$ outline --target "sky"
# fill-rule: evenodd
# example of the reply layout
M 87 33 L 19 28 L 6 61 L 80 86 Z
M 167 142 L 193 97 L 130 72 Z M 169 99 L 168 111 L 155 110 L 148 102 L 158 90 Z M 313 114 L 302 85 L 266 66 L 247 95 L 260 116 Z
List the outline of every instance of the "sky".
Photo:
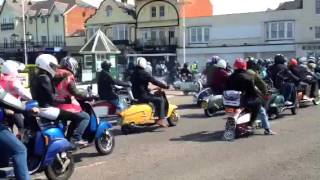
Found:
M 282 2 L 289 1 L 291 0 L 211 0 L 214 5 L 213 10 L 215 15 L 220 14 L 241 13 L 245 12 L 264 11 L 269 8 L 274 9 Z M 94 4 L 100 4 L 96 2 L 103 1 L 101 0 L 84 0 L 89 2 L 91 1 L 96 3 Z M 129 0 L 130 3 L 134 0 Z M 0 0 L 1 4 L 3 0 Z

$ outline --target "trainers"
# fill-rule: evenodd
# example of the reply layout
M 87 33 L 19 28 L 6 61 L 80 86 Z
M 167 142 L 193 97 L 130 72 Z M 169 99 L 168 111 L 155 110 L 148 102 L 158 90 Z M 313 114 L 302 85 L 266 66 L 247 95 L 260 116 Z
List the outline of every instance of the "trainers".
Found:
M 294 104 L 290 101 L 285 101 L 285 105 L 288 106 L 290 106 Z
M 88 144 L 88 141 L 83 140 L 80 140 L 72 142 L 78 147 L 84 147 L 88 146 L 89 142 Z
M 277 133 L 271 130 L 265 130 L 264 134 L 267 135 L 276 135 Z

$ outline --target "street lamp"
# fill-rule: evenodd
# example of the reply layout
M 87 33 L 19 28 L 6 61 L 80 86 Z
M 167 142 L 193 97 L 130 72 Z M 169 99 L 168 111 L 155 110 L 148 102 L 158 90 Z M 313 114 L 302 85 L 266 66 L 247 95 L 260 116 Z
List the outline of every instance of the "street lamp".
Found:
M 186 16 L 185 18 L 186 14 L 185 12 L 186 10 L 186 5 L 191 4 L 192 3 L 188 0 L 179 0 L 180 8 L 180 14 L 182 9 L 183 13 L 182 16 L 182 28 L 183 32 L 182 30 L 183 36 L 183 63 L 187 62 L 186 61 Z M 181 8 L 182 7 L 184 8 Z

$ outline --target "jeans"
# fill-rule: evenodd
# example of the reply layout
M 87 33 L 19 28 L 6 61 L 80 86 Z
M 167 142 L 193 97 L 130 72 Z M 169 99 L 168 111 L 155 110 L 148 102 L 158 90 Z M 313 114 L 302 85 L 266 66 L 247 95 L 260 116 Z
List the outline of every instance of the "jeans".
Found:
M 265 129 L 270 129 L 270 125 L 268 117 L 266 110 L 263 106 L 260 106 L 259 113 L 259 118 L 261 119 L 262 127 Z
M 13 161 L 14 170 L 15 176 L 17 180 L 31 180 L 28 169 L 27 164 L 27 152 L 26 147 L 13 135 L 7 128 L 2 125 L 0 125 L 0 147 L 1 145 L 0 152 L 0 158 L 3 159 L 10 157 L 12 157 Z
M 295 102 L 296 96 L 296 89 L 294 84 L 292 83 L 284 83 L 281 89 L 281 93 L 284 97 L 285 101 L 288 101 Z
M 72 139 L 73 140 L 77 141 L 82 140 L 82 136 L 84 133 L 89 123 L 90 119 L 90 118 L 89 114 L 83 111 L 78 113 L 74 113 L 66 111 L 61 110 L 59 115 L 57 119 L 61 120 L 67 122 L 65 121 L 71 120 L 71 122 L 68 129 L 67 137 Z

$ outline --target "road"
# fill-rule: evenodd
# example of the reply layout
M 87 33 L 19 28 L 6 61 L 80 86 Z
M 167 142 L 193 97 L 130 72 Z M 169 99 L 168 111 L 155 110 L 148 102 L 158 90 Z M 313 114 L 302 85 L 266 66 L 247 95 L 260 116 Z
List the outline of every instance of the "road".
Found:
M 75 153 L 76 164 L 77 168 L 71 179 L 76 180 L 104 180 L 108 179 L 117 180 L 229 180 L 320 180 L 320 114 L 319 107 L 312 106 L 299 110 L 298 115 L 294 116 L 288 114 L 282 118 L 272 122 L 272 127 L 279 134 L 274 136 L 263 136 L 263 129 L 254 136 L 238 139 L 233 142 L 226 142 L 221 139 L 224 127 L 225 120 L 223 115 L 212 118 L 205 118 L 202 110 L 188 105 L 192 101 L 191 96 L 174 96 L 170 101 L 180 106 L 181 119 L 177 127 L 165 129 L 148 128 L 144 132 L 130 135 L 122 135 L 118 127 L 113 131 L 116 135 L 116 146 L 114 152 L 107 156 L 98 156 L 93 146 Z M 41 179 L 42 175 L 37 175 L 37 179 Z

